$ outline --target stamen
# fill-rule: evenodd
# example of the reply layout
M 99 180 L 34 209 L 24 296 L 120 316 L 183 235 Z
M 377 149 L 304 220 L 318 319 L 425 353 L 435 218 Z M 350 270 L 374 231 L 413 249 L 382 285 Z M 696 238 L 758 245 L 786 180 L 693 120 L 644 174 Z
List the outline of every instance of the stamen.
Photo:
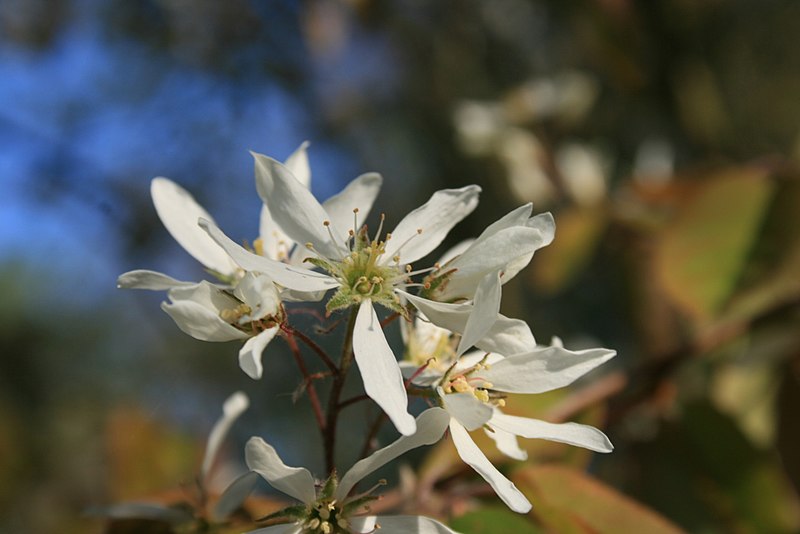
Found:
M 354 222 L 353 229 L 350 231 L 350 235 L 353 236 L 355 232 L 359 229 L 357 214 L 359 213 L 359 209 L 357 207 L 353 209 L 354 217 Z
M 323 223 L 327 230 L 332 244 L 334 244 L 337 251 L 340 255 L 339 260 L 343 259 L 344 255 L 343 255 L 341 250 L 338 248 L 338 244 L 336 239 L 333 234 L 331 227 L 331 222 L 328 220 L 324 220 Z
M 414 271 L 411 270 L 411 268 L 410 264 L 406 266 L 406 269 L 408 276 L 413 276 L 433 271 L 437 269 L 435 265 L 432 267 L 427 268 Z
M 413 239 L 419 235 L 421 235 L 423 231 L 420 227 L 416 233 L 409 237 L 406 241 L 401 244 L 395 252 L 395 256 L 393 258 L 397 264 L 399 263 L 401 250 Z
M 380 235 L 382 231 L 385 219 L 385 213 L 381 213 L 379 226 L 376 233 L 373 243 L 378 243 Z

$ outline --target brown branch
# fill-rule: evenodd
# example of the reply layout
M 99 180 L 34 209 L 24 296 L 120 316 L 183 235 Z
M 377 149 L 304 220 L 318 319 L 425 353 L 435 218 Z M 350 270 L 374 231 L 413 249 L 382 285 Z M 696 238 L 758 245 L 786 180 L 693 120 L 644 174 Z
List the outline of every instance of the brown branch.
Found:
M 303 377 L 304 381 L 307 385 L 308 396 L 319 428 L 321 433 L 325 434 L 326 422 L 316 390 L 311 377 L 303 360 L 302 355 L 296 341 L 292 331 L 287 329 L 288 327 L 283 329 L 285 335 L 283 336 L 287 343 L 291 351 Z

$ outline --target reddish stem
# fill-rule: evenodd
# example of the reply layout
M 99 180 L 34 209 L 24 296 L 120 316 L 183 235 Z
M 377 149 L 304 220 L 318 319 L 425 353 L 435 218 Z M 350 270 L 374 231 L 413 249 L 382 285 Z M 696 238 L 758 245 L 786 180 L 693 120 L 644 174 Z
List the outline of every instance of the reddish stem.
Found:
M 286 335 L 284 337 L 295 359 L 307 386 L 308 395 L 320 432 L 325 433 L 326 422 L 316 390 L 313 379 L 309 373 L 292 331 L 289 326 L 282 328 Z

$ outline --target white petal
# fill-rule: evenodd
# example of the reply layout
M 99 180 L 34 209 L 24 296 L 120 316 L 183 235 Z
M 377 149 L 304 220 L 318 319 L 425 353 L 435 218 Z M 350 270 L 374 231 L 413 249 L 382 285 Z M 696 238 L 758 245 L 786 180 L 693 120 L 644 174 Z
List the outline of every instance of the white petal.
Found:
M 493 352 L 505 355 L 529 351 L 536 346 L 534 338 L 526 322 L 516 319 L 510 319 L 502 315 L 498 314 L 497 320 L 483 337 L 474 343 L 477 347 L 487 352 Z M 464 332 L 468 320 L 473 311 L 473 306 L 469 304 L 458 304 L 437 302 L 426 299 L 398 290 L 397 293 L 406 298 L 420 310 L 433 323 L 437 326 L 458 333 Z
M 484 276 L 477 288 L 474 295 L 474 305 L 466 324 L 456 354 L 460 355 L 473 346 L 487 334 L 498 318 L 501 300 L 501 289 L 500 272 L 494 271 Z
M 467 250 L 471 246 L 472 246 L 475 240 L 473 239 L 468 239 L 462 241 L 456 245 L 447 250 L 440 258 L 438 262 L 440 265 L 444 265 Z
M 487 227 L 474 242 L 478 244 L 489 239 L 501 230 L 517 226 L 524 226 L 528 220 L 532 211 L 532 204 L 528 203 L 513 210 Z
M 344 243 L 333 243 L 323 222 L 329 220 L 328 214 L 306 187 L 296 179 L 284 165 L 269 157 L 256 153 L 252 153 L 255 160 L 256 184 L 259 195 L 268 207 L 273 219 L 287 235 L 300 244 L 311 243 L 320 254 L 330 258 L 340 258 L 344 250 Z M 331 225 L 334 237 L 341 235 L 335 227 Z
M 262 243 L 264 256 L 277 261 L 285 261 L 289 259 L 289 255 L 295 242 L 281 230 L 278 224 L 274 221 L 267 205 L 263 203 L 260 215 L 259 233 Z M 310 169 L 306 150 L 309 144 L 306 140 L 285 162 L 286 166 L 299 182 L 309 189 L 311 177 Z
M 223 404 L 223 416 L 216 422 L 209 435 L 204 457 L 201 468 L 201 478 L 205 479 L 215 459 L 220 446 L 231 426 L 240 415 L 246 410 L 249 405 L 249 399 L 243 392 L 239 391 L 231 395 Z
M 464 427 L 455 420 L 451 420 L 450 430 L 453 441 L 460 457 L 488 482 L 504 503 L 515 512 L 526 513 L 531 510 L 531 504 L 523 494 L 517 489 L 515 485 L 497 470 L 485 456 L 473 441 Z
M 350 521 L 354 532 L 363 533 L 373 532 L 375 524 L 380 525 L 380 534 L 458 534 L 457 532 L 437 521 L 433 519 L 421 516 L 364 516 L 353 518 Z
M 481 377 L 493 384 L 495 390 L 513 393 L 539 393 L 563 387 L 612 358 L 617 352 L 602 348 L 577 351 L 570 351 L 560 347 L 537 348 L 531 352 L 508 357 L 491 366 L 491 368 L 481 372 Z
M 285 165 L 297 180 L 299 182 L 308 189 L 310 189 L 311 179 L 311 172 L 308 157 L 307 150 L 310 144 L 308 141 L 304 141 L 285 161 Z
M 402 435 L 412 435 L 415 431 L 415 420 L 408 412 L 408 401 L 403 379 L 398 363 L 386 339 L 370 299 L 366 299 L 360 304 L 356 320 L 353 338 L 353 352 L 368 396 L 374 400 L 384 411 Z
M 443 401 L 444 407 L 450 415 L 466 428 L 471 431 L 481 427 L 491 419 L 493 412 L 492 408 L 488 405 L 479 400 L 473 395 L 469 393 L 457 393 L 445 394 L 441 388 L 438 389 L 439 394 Z
M 547 212 L 536 216 L 530 219 L 526 222 L 526 226 L 537 229 L 541 232 L 543 239 L 541 246 L 539 248 L 549 245 L 553 241 L 555 230 L 555 222 L 551 213 Z M 513 260 L 507 265 L 503 279 L 504 284 L 513 278 L 518 272 L 529 264 L 533 256 L 533 251 L 519 257 Z
M 478 196 L 481 190 L 478 186 L 472 185 L 457 189 L 451 189 L 441 190 L 434 193 L 427 203 L 411 212 L 400 222 L 392 233 L 392 238 L 386 245 L 386 253 L 382 256 L 391 262 L 398 250 L 402 245 L 401 258 L 401 263 L 410 263 L 419 259 L 431 252 L 441 243 L 452 228 L 474 210 L 478 202 Z M 421 228 L 422 234 L 417 236 Z
M 211 310 L 218 315 L 222 310 L 234 308 L 240 303 L 224 289 L 217 286 L 207 281 L 202 281 L 195 284 L 175 287 L 169 290 L 167 295 L 172 301 L 187 300 L 191 300 Z
M 491 426 L 525 438 L 536 438 L 559 442 L 581 447 L 598 452 L 609 452 L 613 451 L 613 446 L 605 434 L 599 430 L 591 426 L 574 423 L 568 423 L 556 424 L 529 418 L 508 415 L 498 411 L 490 422 Z
M 459 333 L 463 332 L 473 308 L 471 304 L 459 304 L 438 302 L 423 298 L 406 292 L 401 290 L 396 290 L 397 293 L 407 299 L 433 323 L 437 326 L 455 332 Z
M 202 218 L 213 221 L 208 212 L 197 203 L 190 193 L 167 178 L 159 177 L 152 180 L 151 185 L 151 194 L 154 205 L 160 219 L 168 231 L 179 244 L 190 254 L 206 267 L 223 274 L 230 274 L 234 272 L 236 267 L 225 252 L 197 226 L 198 219 Z
M 117 278 L 117 287 L 126 289 L 131 288 L 135 289 L 158 290 L 168 290 L 176 287 L 196 285 L 194 282 L 190 282 L 180 281 L 162 273 L 148 270 L 135 270 L 124 273 Z
M 491 430 L 484 428 L 486 435 L 492 439 L 499 451 L 511 458 L 521 461 L 525 461 L 528 456 L 527 452 L 519 447 L 517 436 L 514 434 L 496 427 Z
M 505 270 L 510 262 L 541 247 L 543 242 L 541 234 L 538 230 L 525 227 L 513 227 L 499 231 L 490 238 L 479 243 L 477 242 L 460 256 L 455 259 L 446 267 L 458 269 L 451 276 L 444 289 L 436 294 L 436 299 L 447 302 L 461 298 L 471 298 L 479 282 L 487 273 L 497 270 Z
M 351 182 L 339 193 L 325 201 L 322 205 L 329 217 L 333 227 L 344 233 L 338 235 L 342 243 L 347 239 L 347 229 L 352 229 L 357 232 L 360 228 L 353 228 L 354 218 L 353 208 L 358 208 L 358 222 L 360 226 L 366 221 L 375 199 L 380 190 L 382 183 L 382 177 L 376 173 L 368 173 L 360 176 Z
M 306 292 L 321 291 L 338 287 L 338 282 L 329 276 L 306 269 L 291 266 L 251 253 L 230 239 L 216 226 L 212 222 L 203 220 L 200 224 L 216 242 L 220 244 L 239 266 L 248 271 L 253 271 L 265 274 L 278 284 L 288 288 Z
M 247 466 L 260 475 L 274 488 L 306 504 L 310 504 L 316 500 L 316 494 L 313 477 L 307 469 L 300 467 L 289 467 L 284 464 L 273 447 L 259 437 L 253 437 L 248 440 L 245 451 Z
M 375 452 L 371 455 L 357 462 L 342 478 L 334 494 L 334 498 L 341 500 L 345 498 L 356 484 L 366 476 L 408 451 L 421 446 L 436 443 L 443 435 L 448 425 L 450 418 L 446 411 L 439 408 L 431 408 L 419 415 L 416 420 L 416 431 L 413 435 L 401 437 L 389 445 Z
M 162 302 L 161 307 L 175 322 L 181 330 L 196 339 L 213 342 L 220 342 L 248 338 L 247 334 L 237 329 L 221 319 L 215 312 L 194 301 L 188 300 L 180 300 L 172 303 Z
M 273 219 L 267 205 L 262 204 L 259 220 L 259 238 L 260 236 L 263 252 L 263 256 L 276 261 L 287 261 L 295 243 L 294 240 L 284 233 Z
M 258 479 L 258 474 L 252 471 L 248 471 L 234 480 L 224 491 L 211 511 L 212 520 L 219 522 L 224 520 L 240 506 L 252 491 Z
M 267 316 L 273 316 L 278 313 L 280 304 L 280 297 L 273 281 L 267 276 L 252 272 L 247 272 L 237 284 L 233 292 L 234 295 L 251 308 L 250 312 L 241 321 L 254 321 L 262 319 Z
M 267 345 L 275 336 L 279 330 L 279 326 L 274 326 L 247 340 L 239 352 L 239 364 L 241 369 L 251 378 L 256 379 L 260 379 L 263 373 L 262 358 L 263 351 Z
M 536 347 L 536 342 L 528 324 L 520 319 L 512 319 L 499 314 L 498 318 L 485 336 L 476 343 L 477 347 L 484 351 L 494 353 L 505 355 L 513 355 L 528 351 Z

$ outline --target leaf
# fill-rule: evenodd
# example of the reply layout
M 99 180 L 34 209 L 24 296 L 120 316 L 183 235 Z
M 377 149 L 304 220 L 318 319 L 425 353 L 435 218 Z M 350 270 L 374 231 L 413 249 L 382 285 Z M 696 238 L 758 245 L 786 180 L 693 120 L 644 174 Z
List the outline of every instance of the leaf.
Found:
M 674 220 L 664 230 L 656 250 L 655 277 L 672 301 L 697 322 L 703 323 L 714 317 L 728 300 L 736 286 L 745 261 L 752 247 L 774 191 L 774 183 L 768 178 L 766 169 L 754 167 L 733 169 L 707 180 L 686 198 Z
M 639 447 L 635 490 L 637 496 L 650 502 L 657 502 L 665 514 L 684 525 L 692 532 L 724 533 L 733 532 L 797 532 L 800 527 L 797 496 L 791 487 L 775 454 L 755 448 L 745 437 L 732 419 L 722 414 L 706 403 L 697 403 L 684 407 L 682 419 L 664 426 L 658 440 Z
M 800 212 L 797 208 L 800 204 L 800 180 L 795 178 L 783 181 L 778 184 L 774 200 L 764 223 L 763 228 L 744 277 L 746 283 L 742 290 L 738 291 L 724 312 L 721 322 L 735 322 L 748 320 L 757 317 L 775 307 L 797 299 L 800 295 L 800 234 L 796 230 L 800 225 Z
M 514 532 L 536 534 L 544 531 L 537 527 L 527 516 L 518 514 L 504 507 L 496 507 L 492 506 L 473 511 L 450 521 L 450 526 L 457 531 L 473 534 L 505 534 Z
M 659 514 L 640 503 L 582 472 L 560 465 L 549 464 L 530 467 L 514 472 L 511 478 L 518 487 L 533 503 L 532 513 L 549 529 L 556 532 L 615 534 L 622 532 L 645 532 L 649 534 L 677 534 L 683 531 Z
M 605 206 L 577 207 L 556 213 L 556 239 L 548 246 L 536 252 L 536 258 L 531 264 L 530 276 L 538 289 L 550 293 L 556 293 L 568 286 L 583 269 L 590 260 L 602 234 L 607 226 L 607 211 Z

